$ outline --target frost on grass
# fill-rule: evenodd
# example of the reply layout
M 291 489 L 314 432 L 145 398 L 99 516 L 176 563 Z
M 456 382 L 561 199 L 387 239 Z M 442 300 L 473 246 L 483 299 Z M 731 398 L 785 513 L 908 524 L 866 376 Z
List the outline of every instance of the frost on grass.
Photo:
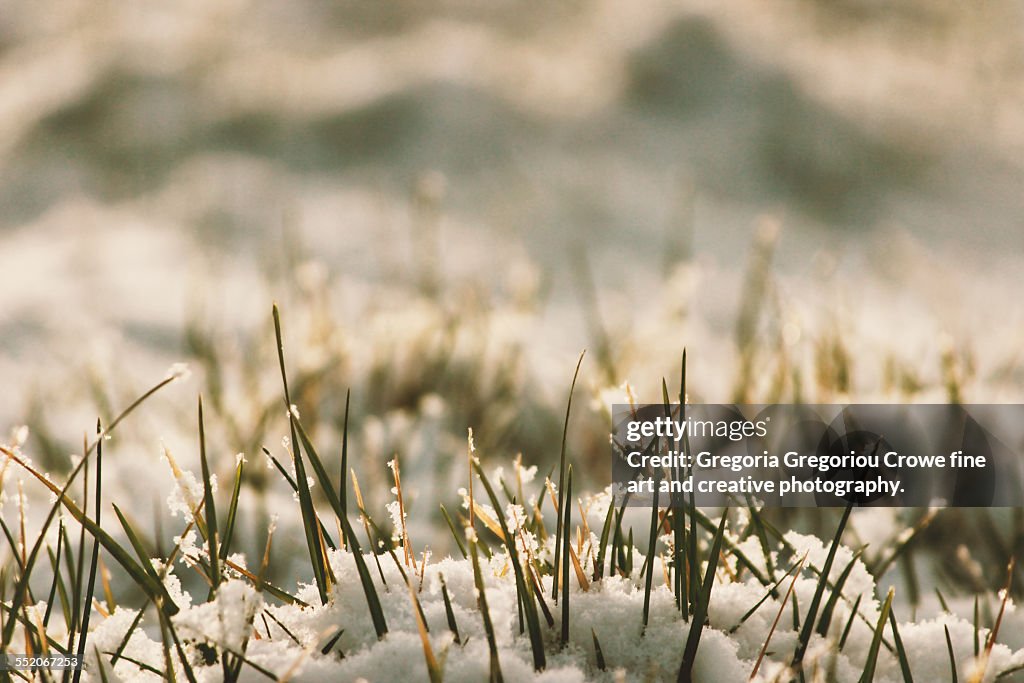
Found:
M 413 545 L 407 535 L 383 544 L 380 554 L 362 554 L 363 572 L 350 548 L 321 546 L 329 569 L 320 587 L 312 580 L 274 587 L 261 583 L 263 560 L 232 552 L 201 596 L 182 587 L 185 575 L 209 577 L 211 556 L 201 532 L 203 484 L 164 450 L 173 479 L 168 506 L 180 516 L 174 540 L 177 561 L 153 557 L 145 571 L 158 579 L 178 612 L 163 619 L 146 607 L 137 629 L 139 602 L 126 601 L 111 610 L 108 600 L 94 602 L 85 658 L 87 680 L 159 680 L 172 666 L 175 680 L 223 681 L 225 660 L 243 653 L 242 680 L 263 680 L 267 675 L 294 680 L 429 680 L 428 661 L 436 661 L 450 683 L 487 680 L 491 670 L 491 649 L 481 606 L 486 603 L 502 675 L 505 681 L 676 681 L 688 637 L 701 633 L 691 675 L 702 683 L 730 683 L 748 680 L 763 649 L 765 654 L 755 681 L 790 680 L 789 668 L 831 548 L 816 536 L 789 531 L 769 542 L 768 553 L 751 531 L 752 510 L 734 510 L 727 518 L 722 556 L 717 558 L 706 624 L 695 630 L 682 614 L 671 584 L 677 559 L 672 536 L 659 532 L 654 556 L 645 558 L 646 538 L 632 543 L 621 537 L 596 568 L 602 544 L 598 533 L 611 510 L 610 490 L 565 501 L 572 515 L 572 565 L 563 565 L 569 580 L 553 601 L 555 537 L 535 506 L 556 497 L 553 483 L 533 481 L 537 470 L 520 465 L 494 473 L 506 498 L 496 506 L 480 480 L 473 499 L 476 523 L 465 535 L 479 552 L 481 593 L 472 562 L 460 554 L 436 559 L 424 548 L 407 548 L 423 561 L 413 563 L 397 544 Z M 976 627 L 963 603 L 933 618 L 898 622 L 914 680 L 948 680 L 947 632 L 960 680 L 992 682 L 1002 673 L 1024 666 L 1024 611 L 1006 599 L 1000 634 L 987 653 L 988 626 Z M 827 681 L 859 682 L 869 657 L 881 609 L 877 595 L 885 592 L 855 550 L 840 544 L 826 580 L 833 585 L 843 578 L 842 595 L 830 601 L 828 625 L 813 629 L 803 661 L 805 672 L 827 672 Z M 530 635 L 521 625 L 520 589 L 506 543 L 514 548 L 544 604 L 537 634 L 547 659 L 542 671 L 536 670 Z M 899 658 L 887 647 L 879 647 L 873 680 L 885 683 L 903 681 Z M 74 642 L 62 618 L 52 618 L 45 630 L 54 643 Z M 703 576 L 712 544 L 709 534 L 698 528 L 700 562 L 692 574 Z M 371 592 L 377 596 L 388 632 L 380 638 L 371 613 Z M 416 516 L 394 503 L 387 508 L 395 530 Z M 36 596 L 24 610 L 37 623 L 48 607 Z M 161 631 L 172 631 L 178 641 L 169 654 Z M 364 545 L 369 528 L 356 522 L 354 531 Z M 780 579 L 775 595 L 761 576 Z M 567 598 L 568 606 L 564 646 L 561 620 Z M 421 609 L 428 633 L 422 635 L 416 609 Z M 11 642 L 25 642 L 26 634 L 19 626 Z M 785 571 L 804 559 L 792 581 Z M 599 665 L 594 638 L 599 642 L 605 669 Z M 647 577 L 648 558 L 653 568 L 649 593 Z M 469 492 L 459 491 L 468 509 Z
M 127 600 L 111 610 L 105 596 L 96 595 L 85 653 L 86 680 L 160 680 L 172 666 L 175 680 L 223 681 L 225 659 L 244 653 L 241 680 L 263 680 L 268 676 L 300 681 L 356 681 L 429 680 L 426 651 L 442 667 L 444 680 L 453 683 L 488 680 L 492 657 L 481 606 L 485 600 L 504 681 L 675 681 L 692 626 L 682 614 L 671 585 L 677 558 L 673 535 L 659 532 L 654 557 L 646 558 L 647 539 L 619 540 L 620 552 L 608 551 L 600 568 L 595 566 L 602 547 L 600 535 L 613 500 L 609 489 L 570 500 L 572 563 L 558 603 L 551 598 L 555 539 L 549 517 L 544 522 L 536 506 L 558 498 L 553 482 L 535 482 L 536 468 L 515 465 L 492 473 L 506 499 L 495 506 L 480 482 L 474 486 L 475 528 L 467 528 L 466 539 L 484 548 L 479 555 L 483 592 L 479 591 L 472 562 L 461 555 L 436 558 L 425 548 L 407 548 L 418 563 L 400 550 L 409 535 L 379 539 L 380 553 L 363 555 L 364 574 L 350 549 L 322 547 L 329 567 L 325 602 L 308 568 L 307 581 L 278 586 L 261 585 L 263 559 L 230 552 L 216 585 L 188 592 L 183 578 L 209 577 L 210 551 L 201 531 L 204 484 L 164 452 L 173 479 L 167 503 L 181 525 L 171 533 L 177 559 L 151 558 L 148 565 L 179 612 L 162 620 L 147 606 L 136 628 L 140 602 Z M 789 531 L 769 542 L 768 553 L 751 530 L 753 511 L 738 508 L 728 515 L 723 552 L 716 562 L 711 597 L 693 666 L 693 680 L 703 683 L 728 683 L 748 680 L 763 649 L 765 653 L 755 681 L 791 680 L 789 669 L 830 549 L 818 536 Z M 1003 600 L 996 594 L 979 629 L 969 617 L 972 606 L 954 598 L 950 612 L 907 622 L 908 610 L 899 609 L 899 631 L 916 681 L 950 680 L 947 633 L 959 680 L 989 682 L 1024 665 L 1024 611 L 1006 599 L 999 636 L 986 654 L 991 616 Z M 843 578 L 842 594 L 833 602 L 830 588 L 822 598 L 832 603 L 828 626 L 814 629 L 806 646 L 803 668 L 841 683 L 859 682 L 869 658 L 884 591 L 855 550 L 840 544 L 826 580 L 833 585 Z M 546 658 L 544 670 L 536 671 L 529 633 L 522 625 L 516 572 L 503 540 L 503 528 L 544 601 L 539 632 Z M 890 647 L 880 647 L 873 680 L 882 683 L 903 681 L 899 660 Z M 45 629 L 52 642 L 75 644 L 81 636 L 69 636 L 63 618 L 54 617 Z M 396 532 L 417 516 L 394 501 L 385 508 Z M 371 614 L 368 580 L 379 600 L 387 631 L 380 639 Z M 698 528 L 700 564 L 692 573 L 703 577 L 711 546 L 711 535 Z M 24 611 L 38 623 L 49 606 L 36 595 Z M 868 512 L 853 535 L 863 541 L 878 514 Z M 162 625 L 180 640 L 181 650 L 165 647 Z M 977 563 L 965 546 L 956 559 L 968 569 Z M 369 528 L 351 519 L 364 550 Z M 562 612 L 568 595 L 567 643 L 562 645 Z M 772 594 L 759 576 L 779 579 L 779 590 Z M 426 646 L 417 617 L 417 603 L 427 626 Z M 646 566 L 649 558 L 654 567 L 648 595 Z M 11 642 L 24 643 L 26 634 L 19 626 Z M 804 560 L 793 581 L 785 571 Z M 470 503 L 468 491 L 459 490 L 467 514 Z M 887 624 L 883 635 L 890 644 L 894 636 Z M 595 637 L 606 667 L 599 666 Z M 417 602 L 412 601 L 406 582 L 412 583 Z M 782 605 L 791 584 L 793 598 Z
M 225 579 L 208 601 L 196 602 L 183 592 L 174 571 L 163 580 L 180 611 L 172 620 L 198 682 L 222 680 L 223 670 L 209 662 L 210 653 L 247 653 L 242 680 L 264 680 L 257 666 L 272 674 L 300 681 L 343 680 L 358 681 L 428 680 L 423 644 L 398 555 L 365 556 L 390 632 L 377 639 L 354 555 L 342 549 L 327 551 L 333 580 L 327 604 L 321 604 L 316 585 L 300 583 L 293 594 L 303 604 L 283 604 L 240 577 Z M 574 574 L 569 575 L 569 643 L 561 649 L 557 619 L 553 629 L 542 624 L 548 667 L 535 672 L 528 637 L 520 633 L 515 578 L 500 544 L 492 539 L 492 556 L 481 558 L 481 568 L 503 676 L 505 681 L 620 681 L 675 680 L 690 625 L 682 619 L 658 557 L 647 628 L 641 626 L 644 597 L 643 554 L 632 548 L 633 571 L 608 574 L 583 589 Z M 770 597 L 748 615 L 768 589 L 750 574 L 727 562 L 720 564 L 693 671 L 694 680 L 704 683 L 737 683 L 748 679 L 780 608 L 780 600 Z M 425 564 L 417 595 L 428 626 L 430 647 L 443 666 L 444 680 L 454 683 L 484 681 L 489 675 L 489 651 L 470 560 L 448 557 Z M 829 671 L 839 683 L 858 682 L 868 655 L 880 607 L 872 575 L 848 547 L 839 547 L 830 577 L 833 582 L 852 563 L 827 636 L 813 635 L 806 651 L 805 670 Z M 961 680 L 970 680 L 978 665 L 974 657 L 974 623 L 948 613 L 939 618 L 898 624 L 916 680 L 947 680 L 950 672 L 944 637 L 948 628 Z M 127 680 L 159 679 L 139 664 L 162 670 L 165 660 L 158 629 L 144 628 L 133 631 L 115 668 L 104 660 L 105 675 Z M 808 558 L 793 587 L 801 623 L 812 599 L 828 546 L 816 537 L 790 532 L 784 536 L 788 554 Z M 756 681 L 784 680 L 799 635 L 793 625 L 792 604 L 786 604 Z M 90 642 L 102 653 L 119 647 L 138 612 L 121 606 L 108 617 L 96 616 Z M 985 666 L 983 682 L 1024 663 L 1024 652 L 996 643 Z M 882 647 L 874 680 L 883 683 L 903 681 L 897 657 Z M 1024 613 L 1008 600 L 1003 628 L 1005 633 L 1020 633 Z M 532 536 L 518 550 L 547 558 L 553 538 L 543 543 Z M 450 630 L 441 588 L 442 576 L 460 635 L 459 643 Z M 524 509 L 510 504 L 505 511 L 511 529 L 523 529 Z M 841 651 L 836 644 L 859 596 L 859 608 Z M 585 574 L 593 576 L 595 554 L 584 549 L 580 556 Z M 99 680 L 97 655 L 91 651 L 87 657 L 89 680 Z M 598 637 L 607 669 L 598 669 L 593 642 Z M 747 539 L 740 544 L 741 551 L 752 559 L 760 550 Z M 542 594 L 551 595 L 551 575 L 541 577 Z M 171 658 L 178 681 L 185 673 L 179 660 Z M 181 546 L 195 553 L 194 531 Z M 772 561 L 782 556 L 783 542 L 773 547 Z M 989 632 L 982 628 L 977 635 L 983 645 Z M 163 563 L 153 560 L 154 571 L 163 571 Z M 383 581 L 375 566 L 379 559 Z

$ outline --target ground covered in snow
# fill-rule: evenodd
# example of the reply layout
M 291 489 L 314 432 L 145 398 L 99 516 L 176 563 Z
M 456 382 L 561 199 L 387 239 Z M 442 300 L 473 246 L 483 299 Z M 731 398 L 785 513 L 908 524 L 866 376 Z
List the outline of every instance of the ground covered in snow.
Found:
M 331 564 L 338 581 L 327 605 L 312 607 L 283 606 L 257 592 L 248 582 L 237 578 L 222 585 L 213 601 L 194 604 L 172 575 L 166 580 L 172 596 L 183 611 L 173 619 L 181 639 L 233 652 L 246 651 L 248 660 L 270 672 L 297 680 L 428 680 L 428 675 L 413 605 L 400 571 L 390 558 L 382 557 L 385 583 L 376 578 L 390 632 L 379 641 L 374 631 L 351 553 L 331 552 Z M 560 651 L 556 627 L 544 634 L 550 654 L 545 672 L 534 672 L 528 638 L 519 634 L 514 577 L 503 552 L 482 563 L 486 597 L 496 634 L 502 675 L 506 681 L 618 681 L 675 680 L 689 628 L 680 617 L 670 589 L 660 579 L 651 596 L 650 619 L 645 631 L 642 626 L 643 578 L 640 572 L 643 556 L 637 551 L 633 575 L 604 578 L 583 590 L 574 578 L 570 584 L 570 643 Z M 469 560 L 448 558 L 432 561 L 414 582 L 430 633 L 430 644 L 443 669 L 445 681 L 456 683 L 488 680 L 489 654 Z M 779 600 L 770 597 L 742 624 L 746 612 L 766 595 L 766 588 L 752 578 L 741 580 L 730 578 L 736 568 L 719 571 L 694 670 L 694 680 L 706 683 L 737 683 L 748 679 L 780 608 Z M 998 673 L 1024 664 L 1023 613 L 1010 601 L 1001 628 L 1013 645 L 994 646 L 982 679 L 975 679 L 975 628 L 971 621 L 949 614 L 916 622 L 900 621 L 899 630 L 916 681 L 939 681 L 950 677 L 950 665 L 943 642 L 948 629 L 961 680 L 995 680 Z M 854 683 L 860 679 L 880 610 L 872 578 L 858 559 L 845 584 L 844 597 L 836 607 L 827 638 L 814 635 L 804 664 L 814 679 Z M 785 607 L 756 680 L 784 680 L 797 635 L 792 607 Z M 163 653 L 159 638 L 136 631 L 124 652 L 125 658 L 106 674 L 129 680 L 159 679 L 146 673 L 129 658 L 163 669 Z M 136 614 L 133 609 L 121 608 L 97 624 L 90 641 L 102 651 L 116 649 Z M 790 533 L 786 540 L 807 558 L 808 567 L 822 565 L 828 550 L 817 538 Z M 798 613 L 805 616 L 818 580 L 806 569 L 794 585 Z M 903 681 L 898 659 L 882 649 L 874 681 Z M 201 653 L 191 645 L 186 647 L 200 681 L 222 680 L 220 666 L 200 666 Z M 441 588 L 442 577 L 447 587 L 460 642 L 449 629 Z M 852 550 L 840 549 L 830 578 L 835 581 L 853 558 Z M 855 619 L 840 653 L 836 646 L 857 599 L 863 620 Z M 296 596 L 313 605 L 320 603 L 315 587 L 305 586 Z M 597 669 L 593 635 L 597 637 L 608 670 Z M 265 680 L 266 675 L 246 664 L 242 680 Z M 755 541 L 744 546 L 752 558 L 760 552 Z M 88 658 L 96 676 L 96 657 Z M 978 633 L 984 646 L 987 628 Z

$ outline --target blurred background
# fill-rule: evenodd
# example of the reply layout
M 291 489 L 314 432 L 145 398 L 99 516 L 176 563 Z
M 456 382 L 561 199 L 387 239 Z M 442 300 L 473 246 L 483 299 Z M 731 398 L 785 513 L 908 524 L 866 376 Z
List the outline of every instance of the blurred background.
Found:
M 587 347 L 571 429 L 570 456 L 586 464 L 591 487 L 607 484 L 607 406 L 615 400 L 661 401 L 661 377 L 677 392 L 680 353 L 688 348 L 688 391 L 693 401 L 1016 401 L 1024 399 L 1024 191 L 1024 7 L 1017 1 L 756 0 L 648 2 L 557 0 L 550 2 L 199 2 L 0 2 L 0 425 L 31 427 L 25 450 L 48 471 L 62 473 L 98 413 L 106 421 L 182 359 L 191 363 L 193 378 L 166 391 L 127 422 L 110 449 L 119 474 L 109 490 L 135 499 L 140 518 L 158 517 L 173 478 L 161 461 L 161 439 L 183 466 L 196 467 L 195 393 L 204 392 L 221 477 L 230 477 L 236 451 L 259 463 L 245 476 L 255 492 L 252 529 L 263 529 L 270 510 L 293 506 L 288 490 L 263 464 L 262 445 L 281 455 L 285 426 L 270 318 L 271 301 L 282 304 L 287 352 L 304 418 L 336 464 L 346 388 L 351 388 L 354 454 L 375 506 L 388 499 L 386 459 L 400 455 L 412 519 L 436 525 L 439 496 L 456 508 L 468 426 L 485 461 L 551 466 L 577 355 Z

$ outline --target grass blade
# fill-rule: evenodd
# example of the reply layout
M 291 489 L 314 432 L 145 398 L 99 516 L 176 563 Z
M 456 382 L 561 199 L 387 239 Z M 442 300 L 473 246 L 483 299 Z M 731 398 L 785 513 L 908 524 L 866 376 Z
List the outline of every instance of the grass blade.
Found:
M 854 603 L 849 617 L 840 639 L 838 647 L 840 651 L 842 651 L 858 614 L 858 609 L 863 596 L 863 594 L 857 596 L 857 598 Z
M 646 570 L 645 575 L 644 597 L 642 619 L 642 629 L 641 633 L 645 633 L 649 620 L 650 602 L 653 580 L 654 562 L 658 533 L 659 509 L 658 505 L 659 499 L 660 477 L 654 482 L 654 488 L 647 554 L 645 565 Z
M 59 593 L 63 609 L 67 610 L 67 599 L 66 592 L 60 572 L 59 561 L 63 539 L 59 529 L 57 547 L 55 553 L 47 544 L 47 553 L 50 560 L 53 571 L 53 578 L 47 599 L 47 605 L 43 620 L 44 631 L 49 623 L 55 599 Z M 63 527 L 63 522 L 61 522 L 61 531 Z
M 546 660 L 542 635 L 537 608 L 530 583 L 526 581 L 525 575 L 519 559 L 516 542 L 509 532 L 504 514 L 497 513 L 506 548 L 515 574 L 517 593 L 522 599 L 526 620 L 529 630 L 535 670 L 540 671 L 546 667 Z M 500 506 L 492 487 L 478 462 L 474 461 L 473 466 L 490 500 L 496 511 L 500 510 Z
M 751 680 L 755 679 L 760 666 L 766 653 L 775 630 L 789 601 L 803 565 L 807 558 L 806 552 L 803 557 L 796 566 L 793 576 L 786 594 L 780 602 L 779 608 L 755 663 L 754 667 L 749 678 Z
M 690 625 L 681 665 L 677 677 L 677 683 L 693 683 L 693 669 L 701 636 L 706 618 L 724 535 L 728 508 L 722 512 L 722 517 L 712 543 L 703 582 L 696 601 L 690 603 L 696 605 Z
M 56 596 L 59 601 L 65 620 L 65 626 L 68 627 L 67 620 L 70 614 L 70 604 L 67 591 L 66 586 L 60 571 L 60 552 L 63 539 L 61 535 L 58 535 L 58 547 L 56 553 L 48 550 L 48 553 L 54 575 L 54 580 L 50 595 L 48 599 L 47 610 L 44 616 L 44 629 L 48 627 L 49 619 L 51 615 L 55 597 L 52 588 L 56 588 Z
M 298 487 L 295 481 L 287 472 L 276 458 L 264 447 L 262 449 L 264 453 L 270 460 L 276 469 L 282 476 L 288 485 L 294 493 L 298 494 Z M 335 549 L 336 547 L 331 537 L 322 522 L 318 519 L 320 534 L 322 534 L 325 542 L 330 548 Z
M 819 605 L 828 582 L 828 577 L 845 528 L 853 507 L 851 502 L 845 508 L 825 561 L 821 569 L 818 583 L 801 630 L 791 663 L 791 667 L 795 670 L 801 670 L 803 657 L 812 634 L 817 615 Z
M 673 561 L 676 570 L 674 586 L 677 604 L 684 621 L 690 617 L 690 575 L 693 570 L 688 561 L 688 551 L 686 521 L 686 505 L 685 496 L 682 492 L 674 494 L 673 505 L 674 538 Z M 679 406 L 680 420 L 685 420 L 686 402 L 686 386 L 687 352 L 684 346 L 681 360 L 680 371 Z M 676 467 L 675 476 L 681 480 L 688 472 L 688 468 L 681 470 Z M 690 534 L 694 533 L 694 518 L 690 517 Z M 688 453 L 688 441 L 683 442 Z
M 761 547 L 767 570 L 769 579 L 774 580 L 775 568 L 764 522 L 761 516 L 761 513 L 750 494 L 746 494 L 745 498 L 753 527 Z
M 879 618 L 877 623 L 864 667 L 862 675 L 860 679 L 860 683 L 870 683 L 873 681 L 884 628 L 889 617 L 894 595 L 894 589 L 890 588 L 886 599 L 883 604 Z M 947 641 L 948 639 L 948 628 L 947 630 Z
M 835 583 L 831 594 L 822 611 L 817 630 L 819 635 L 826 637 L 830 626 L 833 613 L 840 597 L 842 597 L 842 589 L 857 561 L 864 549 L 862 548 L 855 552 L 853 557 Z
M 980 629 L 979 598 L 977 593 L 974 598 L 973 617 L 973 651 L 976 659 L 980 653 Z
M 361 520 L 374 561 L 383 586 L 388 586 L 377 554 L 374 549 L 379 547 L 381 535 L 377 535 L 378 541 L 375 545 L 370 529 L 371 519 L 369 514 L 365 508 L 356 474 L 354 470 L 350 470 L 354 493 Z
M 292 455 L 303 526 L 305 532 L 307 548 L 316 584 L 322 604 L 326 604 L 328 600 L 326 572 L 316 529 L 319 521 L 313 506 L 297 435 L 297 419 L 294 405 L 291 400 L 287 379 L 279 310 L 275 303 L 272 310 L 277 346 L 278 356 L 284 391 L 286 408 L 291 435 L 290 448 Z
M 343 516 L 343 509 L 340 499 L 317 451 L 298 417 L 293 417 L 294 422 L 302 448 L 309 459 L 311 467 L 332 509 L 339 518 Z
M 592 627 L 592 636 L 595 653 L 595 659 L 598 670 L 603 671 L 608 670 L 603 652 L 595 630 Z
M 383 638 L 388 631 L 386 620 L 378 594 L 361 549 L 360 545 L 350 524 L 346 518 L 341 519 L 343 532 L 348 540 L 350 549 L 353 554 L 361 584 L 378 638 Z
M 980 683 L 984 679 L 984 675 L 1004 617 L 1006 605 L 1010 595 L 1015 566 L 1015 558 L 1012 557 L 1007 568 L 1007 578 L 999 611 L 993 626 L 986 640 L 984 651 L 976 663 L 971 679 L 971 683 Z M 977 630 L 974 638 L 977 643 Z
M 471 527 L 467 527 L 467 534 L 470 548 L 470 552 L 474 573 L 474 579 L 477 595 L 478 608 L 481 614 L 489 649 L 490 663 L 490 674 L 489 679 L 490 683 L 503 683 L 503 677 L 501 671 L 494 629 L 487 603 L 484 582 L 480 567 L 475 533 Z
M 225 529 L 220 545 L 220 559 L 227 559 L 230 554 L 230 548 L 233 538 L 237 515 L 237 510 L 239 501 L 245 458 L 240 453 L 236 464 L 232 492 Z
M 445 606 L 446 618 L 449 628 L 453 634 L 455 643 L 461 644 L 462 642 L 457 623 L 451 603 L 445 580 L 443 574 L 439 574 L 442 591 L 442 595 Z
M 220 576 L 218 539 L 219 535 L 216 511 L 216 506 L 213 494 L 211 475 L 207 459 L 202 397 L 198 398 L 198 415 L 200 450 L 200 459 L 204 493 L 204 503 L 208 533 L 207 534 L 208 553 L 210 566 L 211 597 L 220 584 Z
M 567 435 L 571 410 L 573 394 L 581 365 L 586 352 L 585 349 L 580 355 L 575 369 L 567 403 L 561 445 L 559 465 L 558 500 L 555 552 L 554 565 L 556 569 L 560 566 L 562 545 L 563 516 L 565 512 L 565 499 L 566 457 Z M 558 600 L 559 582 L 557 575 L 552 582 L 552 598 L 556 601 Z
M 413 604 L 417 627 L 420 636 L 430 683 L 442 683 L 443 677 L 441 668 L 433 652 L 422 608 L 416 595 L 416 591 L 411 581 L 405 580 L 410 598 Z
M 603 577 L 605 554 L 612 522 L 616 509 L 614 503 L 614 497 L 610 498 L 600 538 L 597 557 L 594 568 L 593 581 L 599 581 Z
M 562 539 L 563 545 L 561 575 L 562 586 L 561 607 L 562 608 L 560 642 L 562 649 L 568 644 L 570 621 L 570 601 L 569 578 L 571 543 L 571 506 L 572 484 L 572 466 L 570 465 L 567 471 L 565 496 L 564 501 L 567 505 L 563 515 L 563 528 Z M 528 598 L 532 600 L 532 596 Z
M 164 670 L 161 675 L 164 679 L 170 683 L 176 683 L 176 679 L 170 652 L 168 625 L 168 620 L 162 611 L 158 609 L 158 617 L 161 634 L 161 644 L 163 656 Z
M 99 542 L 94 537 L 90 564 L 90 568 L 83 609 L 77 653 L 79 661 L 84 661 L 85 649 L 87 639 L 97 572 L 97 567 L 99 556 Z M 100 524 L 102 504 L 102 441 L 97 444 L 95 476 L 95 522 Z M 76 668 L 73 675 L 73 683 L 79 683 L 81 677 L 82 669 Z M 96 430 L 98 434 L 102 432 L 99 420 L 97 420 Z
M 327 656 L 330 652 L 335 651 L 339 658 L 344 659 L 344 653 L 339 650 L 335 650 L 335 646 L 345 632 L 345 628 L 340 628 L 325 644 L 320 650 L 321 654 Z
M 348 462 L 348 433 L 351 391 L 349 388 L 346 392 L 346 397 L 342 437 L 342 448 L 340 470 L 340 476 L 338 494 L 339 500 L 340 516 L 347 517 L 347 484 Z M 343 528 L 341 532 L 342 536 L 340 540 L 343 546 L 347 548 L 347 535 Z
M 142 563 L 143 568 L 155 579 L 161 580 L 154 569 L 150 560 L 151 555 L 142 542 L 135 530 L 130 524 L 117 504 L 112 504 L 115 513 L 131 545 Z
M 913 679 L 907 654 L 901 637 L 899 631 L 897 620 L 893 611 L 890 607 L 889 616 L 889 621 L 893 634 L 896 651 L 904 683 L 913 683 Z
M 955 656 L 948 627 L 948 625 L 944 625 L 944 633 L 950 665 L 952 683 L 958 683 L 958 675 Z
M 454 523 L 444 505 L 442 503 L 440 507 L 444 518 L 464 559 L 468 559 L 466 549 L 456 530 Z

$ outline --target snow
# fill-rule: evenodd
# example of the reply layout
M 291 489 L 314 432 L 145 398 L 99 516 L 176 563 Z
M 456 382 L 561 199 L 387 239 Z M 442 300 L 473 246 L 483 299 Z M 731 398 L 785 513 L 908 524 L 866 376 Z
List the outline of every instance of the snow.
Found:
M 198 643 L 243 651 L 253 663 L 296 681 L 357 680 L 367 681 L 426 680 L 428 676 L 412 604 L 395 562 L 387 554 L 380 557 L 386 584 L 381 582 L 373 557 L 366 555 L 390 631 L 379 641 L 372 625 L 352 553 L 330 550 L 330 563 L 337 580 L 326 604 L 321 605 L 316 587 L 300 583 L 296 596 L 311 606 L 281 605 L 240 578 L 225 579 L 210 602 L 193 603 L 172 571 L 164 581 L 181 612 L 172 619 L 201 682 L 220 680 L 220 666 L 202 666 Z M 544 672 L 534 672 L 528 638 L 519 634 L 514 577 L 504 553 L 498 552 L 482 566 L 503 676 L 508 681 L 618 681 L 675 680 L 690 625 L 681 619 L 671 593 L 656 571 L 648 627 L 642 628 L 643 576 L 608 576 L 583 591 L 573 576 L 569 586 L 570 616 L 569 646 L 558 651 L 558 625 L 544 631 L 549 665 Z M 427 564 L 418 596 L 430 630 L 429 641 L 449 683 L 478 682 L 488 677 L 489 657 L 470 561 L 447 557 Z M 701 683 L 736 683 L 747 680 L 778 611 L 780 602 L 770 597 L 737 629 L 740 619 L 767 591 L 753 578 L 735 579 L 732 571 L 719 571 L 693 672 Z M 962 681 L 974 671 L 973 623 L 946 613 L 938 618 L 900 623 L 900 631 L 916 680 L 945 680 L 950 674 L 943 640 L 948 627 Z M 856 619 L 844 649 L 838 655 L 834 643 L 815 634 L 804 659 L 807 667 L 834 671 L 838 683 L 857 682 L 870 646 L 872 627 Z M 1015 650 L 1002 643 L 994 645 L 983 681 L 993 681 L 999 672 L 1024 663 L 1024 652 L 1019 641 L 1024 615 L 1008 600 L 1003 632 L 1016 639 Z M 768 682 L 785 669 L 798 636 L 792 628 L 791 606 L 786 606 L 756 680 Z M 106 619 L 96 614 L 89 643 L 103 651 L 116 649 L 137 612 L 120 607 Z M 847 598 L 864 594 L 860 610 L 870 623 L 878 618 L 876 587 L 858 558 L 847 582 Z M 163 650 L 151 628 L 135 631 L 125 650 L 126 657 L 163 669 Z M 791 532 L 785 537 L 811 565 L 820 566 L 828 547 L 817 538 Z M 881 648 L 875 681 L 894 683 L 903 680 L 896 657 Z M 794 585 L 803 619 L 816 585 L 816 576 L 805 567 Z M 107 675 L 125 681 L 157 679 L 125 658 Z M 440 577 L 444 576 L 462 643 L 448 631 Z M 839 600 L 829 639 L 849 617 L 849 603 Z M 833 579 L 853 557 L 852 550 L 842 547 L 837 551 Z M 597 635 L 609 670 L 597 670 L 592 633 Z M 246 664 L 242 680 L 264 680 L 264 676 Z M 95 654 L 86 655 L 90 674 L 96 672 Z M 343 632 L 326 654 L 320 652 L 342 628 Z M 544 577 L 545 600 L 550 593 L 550 577 Z M 635 551 L 634 567 L 640 567 L 644 557 Z

